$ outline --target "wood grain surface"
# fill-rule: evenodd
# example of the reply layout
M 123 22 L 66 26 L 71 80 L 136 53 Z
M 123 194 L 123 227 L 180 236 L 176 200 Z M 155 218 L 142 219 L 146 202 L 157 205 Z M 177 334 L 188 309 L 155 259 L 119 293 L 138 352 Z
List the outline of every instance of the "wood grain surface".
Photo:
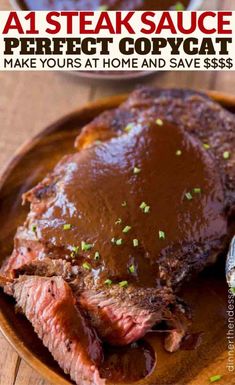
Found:
M 106 82 L 81 80 L 77 75 L 52 72 L 45 73 L 39 72 L 20 72 L 10 73 L 4 72 L 0 73 L 0 83 L 1 87 L 0 100 L 0 172 L 4 169 L 9 159 L 17 149 L 21 145 L 33 135 L 55 120 L 89 101 L 102 97 L 130 91 L 137 85 L 142 83 L 166 87 L 172 86 L 179 87 L 199 88 L 229 92 L 235 94 L 235 72 L 214 72 L 206 71 L 200 72 L 160 73 L 138 82 Z M 45 381 L 23 361 L 0 334 L 0 385 L 50 385 Z M 210 0 L 205 2 L 204 8 L 230 9 L 235 10 L 235 0 Z M 0 0 L 0 10 L 9 10 L 10 6 L 7 0 Z M 215 369 L 219 372 L 219 361 Z M 205 373 L 205 378 L 209 377 L 211 373 Z M 195 379 L 194 385 L 199 385 Z

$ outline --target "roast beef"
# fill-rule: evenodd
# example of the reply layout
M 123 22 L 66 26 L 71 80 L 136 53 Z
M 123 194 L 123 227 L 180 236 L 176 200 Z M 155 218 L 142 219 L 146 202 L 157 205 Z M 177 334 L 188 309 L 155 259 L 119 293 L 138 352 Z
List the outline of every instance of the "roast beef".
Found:
M 91 274 L 84 274 L 84 270 L 69 262 L 61 259 L 53 260 L 45 257 L 41 262 L 37 260 L 20 268 L 13 271 L 14 278 L 24 275 L 44 276 L 49 277 L 57 276 L 61 277 L 68 282 L 81 306 L 89 313 L 91 324 L 103 340 L 115 345 L 125 345 L 141 338 L 151 329 L 153 325 L 164 320 L 171 326 L 172 331 L 166 342 L 166 346 L 168 351 L 174 350 L 173 336 L 178 338 L 183 336 L 190 320 L 190 312 L 184 304 L 179 304 L 176 299 L 170 288 L 165 288 L 160 290 L 157 288 L 143 288 L 130 285 L 124 290 L 116 285 L 113 287 L 99 285 L 94 288 L 93 279 Z M 176 313 L 181 315 L 176 317 Z M 174 304 L 173 308 L 170 307 Z
M 24 313 L 33 326 L 35 331 L 60 365 L 66 373 L 69 373 L 71 377 L 77 384 L 82 382 L 85 385 L 91 385 L 93 384 L 102 385 L 106 382 L 99 377 L 98 367 L 102 362 L 103 357 L 101 344 L 94 330 L 89 325 L 87 320 L 81 313 L 69 285 L 60 277 L 55 277 L 49 278 L 33 276 L 25 276 L 18 279 L 13 282 L 6 285 L 5 290 L 8 294 L 12 294 L 16 300 L 17 305 Z
M 1 273 L 13 280 L 11 292 L 43 341 L 63 368 L 78 383 L 78 372 L 90 383 L 99 384 L 101 380 L 98 373 L 99 362 L 90 355 L 84 359 L 83 344 L 79 343 L 73 353 L 83 364 L 79 367 L 68 368 L 60 355 L 57 335 L 51 335 L 49 343 L 40 331 L 45 329 L 44 319 L 39 317 L 35 327 L 35 314 L 30 316 L 22 296 L 24 291 L 14 289 L 25 287 L 29 292 L 28 307 L 35 302 L 30 286 L 35 284 L 41 294 L 42 287 L 50 286 L 51 279 L 62 288 L 59 292 L 63 303 L 64 292 L 69 292 L 71 306 L 63 311 L 62 306 L 56 320 L 62 327 L 62 340 L 71 338 L 68 329 L 61 320 L 71 314 L 72 320 L 77 314 L 85 321 L 83 311 L 88 320 L 86 326 L 80 322 L 81 333 L 88 329 L 98 345 L 98 338 L 93 330 L 103 339 L 114 345 L 123 345 L 139 339 L 157 323 L 166 322 L 171 332 L 166 340 L 165 346 L 170 351 L 176 350 L 190 322 L 190 317 L 187 307 L 177 296 L 177 291 L 183 283 L 216 259 L 228 241 L 227 232 L 228 218 L 232 219 L 235 201 L 234 189 L 235 181 L 234 168 L 235 122 L 234 116 L 204 95 L 190 91 L 142 89 L 133 93 L 127 101 L 117 109 L 102 114 L 82 130 L 76 141 L 77 153 L 64 157 L 51 173 L 37 186 L 24 195 L 24 201 L 30 202 L 31 209 L 24 225 L 17 232 L 13 254 L 5 263 Z M 49 317 L 54 323 L 55 316 L 50 313 Z M 84 369 L 83 362 L 89 363 Z M 52 309 L 57 305 L 53 302 Z

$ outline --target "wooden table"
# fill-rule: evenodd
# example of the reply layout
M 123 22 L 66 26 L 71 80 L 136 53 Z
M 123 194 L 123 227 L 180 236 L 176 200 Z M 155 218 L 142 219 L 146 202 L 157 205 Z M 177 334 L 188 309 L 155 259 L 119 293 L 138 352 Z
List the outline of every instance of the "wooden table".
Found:
M 157 74 L 136 83 L 132 81 L 124 82 L 102 82 L 81 80 L 77 75 L 52 72 L 45 73 L 39 72 L 30 72 L 0 73 L 0 85 L 1 89 L 0 98 L 0 172 L 1 172 L 17 148 L 30 137 L 61 116 L 83 105 L 87 102 L 103 97 L 132 90 L 138 84 L 146 84 L 167 87 L 183 87 L 209 89 L 214 89 L 235 94 L 235 74 L 231 72 L 214 72 L 170 72 Z M 0 385 L 50 385 L 44 380 L 23 361 L 0 333 Z M 205 2 L 205 8 L 212 9 L 211 2 L 214 9 L 235 9 L 234 0 L 214 0 Z M 7 0 L 0 0 L 0 10 L 6 10 L 10 8 Z

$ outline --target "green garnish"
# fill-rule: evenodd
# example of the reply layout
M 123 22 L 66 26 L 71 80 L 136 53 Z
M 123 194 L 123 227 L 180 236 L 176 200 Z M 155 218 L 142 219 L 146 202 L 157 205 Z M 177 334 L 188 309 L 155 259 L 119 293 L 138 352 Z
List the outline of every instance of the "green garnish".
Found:
M 128 133 L 132 130 L 133 126 L 132 122 L 131 124 L 130 122 L 123 130 L 124 131 L 127 133 Z
M 127 206 L 127 202 L 125 201 L 123 201 L 121 205 L 123 206 L 121 207 L 126 207 Z
M 181 2 L 177 2 L 174 7 L 174 10 L 179 11 L 184 11 L 185 9 L 184 3 L 183 5 Z
M 192 194 L 190 192 L 186 192 L 188 193 L 185 193 L 185 197 L 189 200 L 192 200 L 193 198 Z
M 230 152 L 228 151 L 224 151 L 223 154 L 223 158 L 226 160 L 230 158 Z
M 129 271 L 132 273 L 136 272 L 135 271 L 135 266 L 133 264 L 129 267 Z
M 210 380 L 211 383 L 216 382 L 220 380 L 221 380 L 222 376 L 220 375 L 213 375 L 215 376 L 211 376 L 209 380 Z
M 36 232 L 37 227 L 35 226 L 37 225 L 32 225 L 32 231 L 35 232 Z
M 96 140 L 95 143 L 97 145 L 101 144 L 102 142 L 100 140 Z
M 78 254 L 79 248 L 79 246 L 73 246 L 72 249 L 71 255 L 70 253 L 71 258 L 76 258 L 74 257 Z
M 127 287 L 128 285 L 128 281 L 121 281 L 120 283 L 119 281 L 119 286 L 122 287 Z
M 163 125 L 163 121 L 162 120 L 158 118 L 156 121 L 156 123 L 158 126 L 162 126 Z
M 81 243 L 81 247 L 82 251 L 88 251 L 95 245 L 87 243 L 83 241 Z
M 116 226 L 117 224 L 121 224 L 122 223 L 122 219 L 121 218 L 117 218 L 119 219 L 115 222 Z
M 124 230 L 123 228 L 123 233 L 127 233 L 128 232 L 131 230 L 131 226 L 125 226 Z
M 106 279 L 104 283 L 107 285 L 111 285 L 112 284 L 112 280 L 111 279 L 107 279 L 107 281 Z
M 108 5 L 101 5 L 98 9 L 98 11 L 107 11 L 108 9 Z
M 97 250 L 95 253 L 94 260 L 97 260 L 95 261 L 99 260 L 100 256 L 99 252 Z
M 115 238 L 112 238 L 111 241 L 112 244 L 116 244 L 118 246 L 122 245 L 123 240 L 121 238 L 116 240 Z
M 138 239 L 133 239 L 133 245 L 134 247 L 138 247 L 139 243 Z
M 150 206 L 146 206 L 144 209 L 144 213 L 149 213 L 150 209 Z
M 159 239 L 165 239 L 165 232 L 161 230 L 159 230 Z
M 182 151 L 181 150 L 177 150 L 176 152 L 176 156 L 181 156 L 182 155 Z
M 71 228 L 71 224 L 64 224 L 63 227 L 64 230 L 70 230 Z
M 203 145 L 204 149 L 208 150 L 209 148 L 210 150 L 210 145 L 208 143 L 204 143 Z
M 150 205 L 149 207 L 145 202 L 142 202 L 140 206 L 139 206 L 141 210 L 145 213 L 149 213 L 150 209 Z
M 134 174 L 139 174 L 141 171 L 141 169 L 137 167 L 134 167 L 134 171 L 133 169 Z
M 82 265 L 85 270 L 90 270 L 91 269 L 91 265 L 87 262 L 84 262 L 83 265 Z
M 193 191 L 195 194 L 200 194 L 201 192 L 201 188 L 194 188 Z
M 233 294 L 235 294 L 235 287 L 231 287 L 230 289 Z

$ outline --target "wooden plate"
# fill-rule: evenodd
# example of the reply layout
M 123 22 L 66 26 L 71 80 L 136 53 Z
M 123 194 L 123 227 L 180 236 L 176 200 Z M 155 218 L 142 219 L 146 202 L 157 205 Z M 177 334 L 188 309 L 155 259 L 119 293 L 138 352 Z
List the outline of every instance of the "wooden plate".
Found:
M 139 385 L 173 385 L 180 384 L 201 385 L 209 383 L 209 377 L 219 374 L 224 376 L 219 384 L 235 384 L 235 375 L 227 369 L 228 358 L 226 332 L 227 334 L 227 300 L 228 294 L 224 274 L 223 262 L 205 272 L 192 283 L 188 283 L 184 289 L 183 297 L 192 304 L 194 316 L 194 331 L 199 337 L 198 341 L 199 345 L 196 350 L 181 350 L 173 354 L 166 353 L 163 349 L 160 336 L 156 333 L 149 333 L 145 338 L 155 351 L 156 361 L 154 369 L 150 375 L 134 384 Z M 13 242 L 13 237 L 17 226 L 23 222 L 28 209 L 21 206 L 21 195 L 39 181 L 55 165 L 62 155 L 72 152 L 74 139 L 83 125 L 89 122 L 102 111 L 116 107 L 125 100 L 127 96 L 118 96 L 90 104 L 84 108 L 69 115 L 47 128 L 21 148 L 11 161 L 1 179 L 0 184 L 0 215 L 1 221 L 0 244 L 0 262 L 11 253 Z M 4 335 L 17 351 L 21 357 L 50 382 L 57 385 L 67 385 L 72 383 L 63 373 L 34 333 L 30 324 L 23 316 L 14 314 L 14 301 L 0 290 L 0 328 Z M 235 113 L 235 97 L 211 91 L 209 95 L 231 111 Z

